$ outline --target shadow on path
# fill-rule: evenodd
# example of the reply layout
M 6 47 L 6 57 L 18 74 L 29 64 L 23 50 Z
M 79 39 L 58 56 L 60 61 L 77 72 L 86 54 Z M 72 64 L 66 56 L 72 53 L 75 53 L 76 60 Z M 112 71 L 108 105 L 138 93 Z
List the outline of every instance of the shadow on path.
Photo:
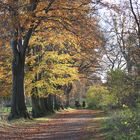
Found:
M 38 121 L 37 123 L 22 125 L 20 125 L 8 128 L 2 131 L 0 131 L 0 140 L 104 140 L 104 136 L 100 131 L 100 118 L 104 116 L 104 113 L 101 111 L 93 110 L 89 110 L 83 109 L 85 110 L 77 110 L 63 111 L 59 113 L 54 117 L 50 118 L 49 121 Z

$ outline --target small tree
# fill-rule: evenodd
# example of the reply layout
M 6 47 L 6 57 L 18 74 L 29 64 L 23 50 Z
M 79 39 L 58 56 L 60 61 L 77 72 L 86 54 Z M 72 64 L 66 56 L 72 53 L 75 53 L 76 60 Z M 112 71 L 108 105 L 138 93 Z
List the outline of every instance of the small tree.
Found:
M 89 108 L 101 108 L 106 104 L 103 104 L 103 102 L 106 96 L 108 97 L 109 93 L 109 92 L 106 87 L 99 85 L 94 85 L 96 86 L 91 86 L 87 92 L 86 100 Z
M 121 107 L 122 106 L 125 104 L 126 105 L 131 105 L 131 106 L 135 104 L 136 102 L 136 96 L 135 89 L 134 85 L 135 81 L 133 77 L 133 76 L 126 74 L 125 71 L 119 70 L 121 69 L 115 69 L 117 70 L 113 70 L 109 72 L 108 71 L 108 76 L 107 85 L 111 95 L 113 95 L 116 99 L 117 102 L 117 106 Z

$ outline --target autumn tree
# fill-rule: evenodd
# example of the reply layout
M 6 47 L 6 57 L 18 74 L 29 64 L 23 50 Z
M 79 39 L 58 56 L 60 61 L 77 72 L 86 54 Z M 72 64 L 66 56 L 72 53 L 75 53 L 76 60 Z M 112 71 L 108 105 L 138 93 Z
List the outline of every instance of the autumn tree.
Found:
M 123 0 L 125 1 L 118 2 L 113 5 L 118 8 L 108 9 L 108 13 L 110 16 L 106 15 L 106 12 L 104 15 L 104 19 L 105 27 L 104 31 L 106 44 L 105 45 L 103 52 L 104 52 L 103 59 L 105 60 L 105 64 L 108 69 L 108 66 L 112 66 L 109 68 L 110 72 L 114 73 L 114 78 L 118 71 L 118 77 L 119 76 L 121 77 L 121 70 L 117 71 L 119 70 L 117 68 L 124 70 L 123 72 L 125 76 L 124 75 L 123 80 L 120 78 L 120 82 L 124 80 L 124 83 L 121 83 L 124 85 L 129 89 L 121 100 L 127 100 L 127 104 L 129 103 L 128 102 L 133 104 L 137 102 L 136 98 L 138 98 L 139 94 L 139 87 L 138 89 L 139 81 L 139 73 L 138 75 L 139 67 L 139 22 L 138 18 L 139 12 L 139 1 L 132 1 L 134 0 L 127 1 Z M 117 82 L 117 76 L 114 80 L 115 81 L 109 85 L 110 88 L 111 84 L 118 90 L 122 90 L 121 85 L 117 85 L 115 82 Z M 123 96 L 124 92 L 119 92 L 123 94 L 122 95 L 118 93 L 119 96 Z M 111 81 L 109 78 L 108 82 Z
M 27 60 L 30 62 L 28 62 L 31 67 L 31 74 L 34 75 L 38 72 L 39 76 L 42 70 L 49 76 L 42 78 L 41 80 L 38 75 L 39 80 L 35 80 L 34 84 L 37 88 L 37 84 L 39 86 L 44 85 L 44 91 L 45 93 L 41 93 L 44 98 L 46 94 L 49 94 L 48 97 L 49 97 L 47 103 L 53 96 L 54 95 L 50 95 L 59 92 L 54 90 L 53 91 L 54 87 L 61 86 L 61 90 L 62 88 L 66 97 L 66 106 L 68 107 L 69 105 L 70 95 L 69 95 L 72 88 L 72 81 L 77 79 L 77 78 L 79 74 L 75 72 L 75 68 L 77 68 L 80 74 L 83 74 L 90 73 L 86 70 L 94 68 L 92 69 L 94 70 L 89 70 L 92 74 L 95 70 L 94 65 L 95 65 L 97 56 L 95 53 L 94 49 L 99 47 L 101 44 L 101 39 L 96 39 L 96 38 L 95 35 L 99 37 L 100 37 L 100 31 L 96 28 L 97 24 L 96 22 L 91 20 L 90 22 L 89 22 L 92 26 L 79 30 L 83 32 L 80 34 L 88 34 L 88 36 L 80 38 L 78 37 L 80 36 L 74 36 L 69 32 L 64 30 L 64 33 L 63 31 L 59 31 L 59 32 L 54 31 L 48 34 L 48 39 L 41 38 L 43 37 L 45 33 L 41 30 L 39 34 L 43 34 L 38 37 L 35 33 L 31 42 L 34 46 L 31 50 L 31 54 L 36 54 Z M 47 105 L 47 110 L 49 111 L 52 103 L 48 104 Z M 51 82 L 44 80 L 49 78 L 50 79 L 52 84 L 50 86 L 49 83 Z M 39 96 L 38 98 L 37 93 L 35 93 L 35 97 L 36 95 L 38 102 Z M 55 78 L 51 78 L 55 73 L 56 80 Z M 31 88 L 34 86 L 29 86 L 26 88 Z M 29 77 L 32 77 L 29 73 L 28 72 Z M 30 82 L 31 81 L 33 79 L 29 78 Z M 93 36 L 94 40 L 91 40 Z M 41 45 L 43 48 L 45 49 L 41 49 Z M 95 39 L 96 43 L 94 45 Z M 38 64 L 35 62 L 38 61 Z M 37 103 L 36 101 L 36 105 L 38 106 Z M 54 66 L 54 62 L 56 63 Z M 52 75 L 51 77 L 48 75 Z M 67 35 L 64 34 L 67 33 Z M 87 77 L 87 75 L 84 76 Z M 87 24 L 82 24 L 85 25 Z
M 36 117 L 40 116 L 45 115 L 45 113 L 51 112 L 55 109 L 60 108 L 61 105 L 60 96 L 63 96 L 64 92 L 67 94 L 64 89 L 63 87 L 64 87 L 70 83 L 74 82 L 73 81 L 78 79 L 78 71 L 76 67 L 74 67 L 72 63 L 73 61 L 74 56 L 69 54 L 65 51 L 66 47 L 66 42 L 67 40 L 67 45 L 69 44 L 68 41 L 69 38 L 64 38 L 61 32 L 60 34 L 54 35 L 51 37 L 55 39 L 51 41 L 51 44 L 46 44 L 47 42 L 48 41 L 44 42 L 37 37 L 38 42 L 34 41 L 35 44 L 36 45 L 30 48 L 30 52 L 28 55 L 27 65 L 26 84 L 27 85 L 26 90 L 28 92 L 28 96 L 32 96 L 32 102 L 33 116 Z M 72 48 L 72 45 L 68 47 Z M 62 40 L 59 38 L 62 37 Z M 56 45 L 56 41 L 57 39 L 57 43 Z
M 0 91 L 0 95 L 1 99 L 3 96 L 3 98 L 5 97 L 9 97 L 9 96 L 11 92 L 11 82 L 12 84 L 11 75 L 12 75 L 11 70 L 11 65 L 10 65 L 12 60 L 11 55 L 11 49 L 7 47 L 3 46 L 1 49 L 0 54 L 1 58 L 0 56 L 0 87 L 1 85 Z
M 18 0 L 6 0 L 0 2 L 0 7 L 1 15 L 0 15 L 3 20 L 1 22 L 1 27 L 5 27 L 6 28 L 1 28 L 1 39 L 4 40 L 10 40 L 10 44 L 13 51 L 13 61 L 12 65 L 13 83 L 13 87 L 12 102 L 11 113 L 9 117 L 9 119 L 18 118 L 20 117 L 29 118 L 25 104 L 24 93 L 24 71 L 25 63 L 26 51 L 29 46 L 29 43 L 33 34 L 36 32 L 36 33 L 40 30 L 46 30 L 46 33 L 50 28 L 54 30 L 59 29 L 64 30 L 64 29 L 73 33 L 73 34 L 77 34 L 80 35 L 79 31 L 80 27 L 81 28 L 85 26 L 79 26 L 79 22 L 86 19 L 91 11 L 92 9 L 91 5 L 89 5 L 93 2 L 89 0 L 72 1 L 46 0 L 42 1 L 36 0 L 28 0 L 24 1 Z

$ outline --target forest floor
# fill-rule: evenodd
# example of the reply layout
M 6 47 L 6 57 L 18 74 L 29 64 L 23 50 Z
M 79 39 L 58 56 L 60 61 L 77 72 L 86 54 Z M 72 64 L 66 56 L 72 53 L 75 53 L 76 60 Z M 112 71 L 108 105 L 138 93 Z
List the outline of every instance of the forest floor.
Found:
M 105 140 L 105 135 L 101 130 L 101 122 L 105 115 L 102 111 L 96 110 L 92 110 L 82 109 L 80 110 L 66 110 L 59 112 L 52 116 L 48 118 L 40 118 L 32 121 L 22 122 L 24 121 L 19 122 L 15 122 L 4 124 L 5 123 L 0 124 L 0 140 Z

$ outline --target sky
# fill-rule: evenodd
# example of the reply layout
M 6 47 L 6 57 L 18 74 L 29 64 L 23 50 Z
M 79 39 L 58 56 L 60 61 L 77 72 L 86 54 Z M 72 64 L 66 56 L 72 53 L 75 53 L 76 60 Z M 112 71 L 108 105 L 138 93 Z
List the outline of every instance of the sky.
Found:
M 113 0 L 102 0 L 103 2 L 107 2 L 111 3 Z

